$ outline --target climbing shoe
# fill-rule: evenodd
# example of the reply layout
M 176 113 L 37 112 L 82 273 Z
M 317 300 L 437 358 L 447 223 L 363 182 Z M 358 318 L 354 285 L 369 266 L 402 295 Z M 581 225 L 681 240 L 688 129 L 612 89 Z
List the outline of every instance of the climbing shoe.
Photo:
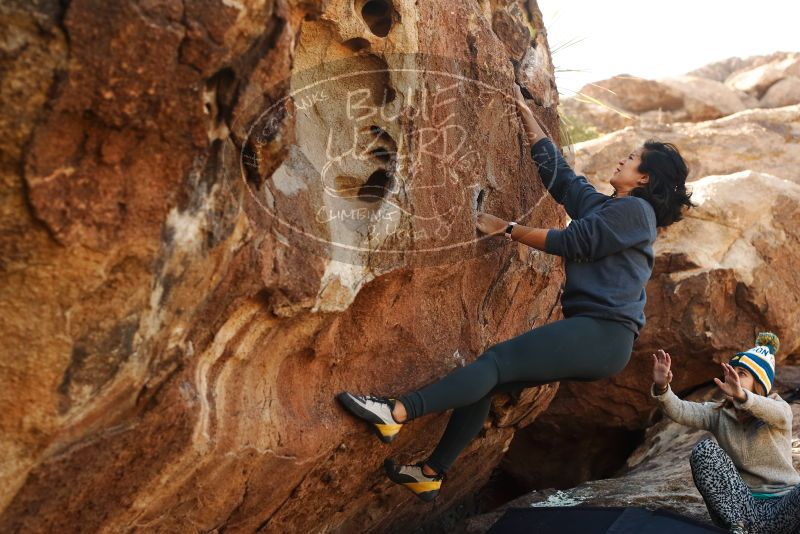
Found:
M 370 423 L 372 427 L 380 439 L 385 443 L 389 443 L 395 439 L 403 425 L 396 422 L 392 416 L 393 400 L 384 397 L 366 396 L 357 395 L 346 392 L 342 392 L 337 397 L 344 407 L 354 415 Z
M 399 465 L 390 459 L 386 459 L 384 463 L 384 467 L 388 476 L 392 481 L 405 487 L 414 493 L 417 497 L 426 502 L 430 502 L 438 496 L 444 475 L 440 474 L 432 476 L 425 475 L 423 471 L 424 461 L 408 465 Z

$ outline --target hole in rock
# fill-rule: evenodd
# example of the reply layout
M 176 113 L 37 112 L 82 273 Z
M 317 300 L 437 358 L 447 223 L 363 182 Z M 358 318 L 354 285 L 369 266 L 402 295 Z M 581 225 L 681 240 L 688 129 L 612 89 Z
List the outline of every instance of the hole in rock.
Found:
M 338 84 L 338 88 L 356 103 L 354 118 L 359 121 L 364 120 L 375 114 L 375 108 L 392 102 L 396 97 L 396 92 L 391 85 L 391 70 L 385 59 L 366 50 L 362 50 L 345 61 L 347 68 L 338 70 L 334 69 L 330 72 L 331 76 L 348 73 Z
M 384 37 L 388 35 L 393 23 L 393 15 L 394 11 L 391 3 L 387 0 L 367 0 L 361 2 L 360 12 L 363 19 L 373 34 L 380 37 Z
M 396 96 L 396 91 L 391 87 L 387 85 L 384 89 L 384 93 L 382 99 L 382 104 L 384 105 L 390 103 L 395 100 Z
M 360 37 L 356 37 L 347 40 L 343 43 L 346 47 L 355 52 L 369 48 L 370 42 L 366 39 Z
M 218 122 L 229 122 L 231 118 L 232 110 L 235 104 L 238 85 L 235 73 L 230 67 L 226 67 L 219 70 L 206 81 L 206 90 L 213 94 L 213 101 L 206 101 L 206 108 L 209 114 L 214 114 L 216 115 L 212 118 Z
M 366 141 L 366 147 L 369 148 L 369 154 L 385 164 L 390 163 L 396 156 L 397 146 L 390 134 L 377 125 L 372 125 L 362 130 L 361 134 L 371 138 Z
M 584 423 L 558 420 L 550 421 L 545 417 L 517 431 L 499 467 L 511 476 L 527 491 L 541 490 L 549 488 L 568 489 L 588 481 L 612 477 L 622 468 L 630 455 L 644 440 L 644 431 L 613 427 L 590 427 Z M 527 461 L 535 450 L 541 460 L 534 463 Z
M 394 141 L 390 134 L 383 129 L 379 126 L 375 125 L 371 125 L 367 128 L 362 132 L 371 134 L 388 143 L 391 143 L 394 147 Z
M 476 211 L 481 211 L 485 195 L 485 190 L 481 189 L 478 194 L 477 196 L 476 203 Z
M 358 192 L 359 199 L 368 202 L 375 202 L 384 198 L 389 188 L 391 187 L 392 179 L 391 175 L 384 169 L 379 169 L 372 173 L 367 180 L 361 187 Z
M 381 147 L 371 150 L 370 153 L 371 155 L 383 163 L 387 163 L 391 161 L 393 154 L 388 149 Z
M 478 50 L 477 45 L 476 35 L 473 33 L 469 33 L 467 36 L 467 40 L 468 48 L 472 57 L 477 57 Z
M 363 180 L 349 175 L 339 175 L 334 180 L 334 187 L 336 194 L 342 197 L 355 197 L 358 193 L 363 184 Z

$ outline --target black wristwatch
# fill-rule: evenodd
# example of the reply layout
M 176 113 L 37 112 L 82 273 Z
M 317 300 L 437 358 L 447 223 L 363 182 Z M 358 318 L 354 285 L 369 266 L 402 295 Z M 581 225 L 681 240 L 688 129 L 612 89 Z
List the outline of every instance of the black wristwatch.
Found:
M 514 221 L 510 221 L 504 232 L 505 236 L 510 240 L 513 240 L 511 232 L 512 232 L 514 226 L 518 223 Z

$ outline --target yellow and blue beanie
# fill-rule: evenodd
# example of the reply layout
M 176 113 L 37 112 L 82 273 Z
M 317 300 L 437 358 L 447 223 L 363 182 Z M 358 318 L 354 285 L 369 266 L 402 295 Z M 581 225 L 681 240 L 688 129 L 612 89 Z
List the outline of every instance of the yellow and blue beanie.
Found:
M 731 360 L 729 364 L 734 367 L 741 367 L 747 370 L 754 376 L 755 380 L 761 384 L 766 394 L 770 392 L 774 380 L 775 368 L 775 355 L 779 348 L 779 338 L 774 333 L 768 332 L 763 332 L 758 334 L 756 341 L 756 346 L 746 351 L 737 353 Z

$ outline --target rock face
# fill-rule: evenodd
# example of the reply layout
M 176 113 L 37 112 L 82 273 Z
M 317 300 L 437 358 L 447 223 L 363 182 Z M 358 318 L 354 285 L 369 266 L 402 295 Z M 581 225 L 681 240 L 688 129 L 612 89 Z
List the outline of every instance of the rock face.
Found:
M 771 54 L 751 56 L 745 58 L 737 57 L 731 57 L 705 65 L 688 73 L 688 75 L 711 79 L 716 81 L 725 82 L 732 74 L 746 71 L 754 69 L 766 64 L 782 61 L 796 54 L 792 52 L 787 52 L 779 51 Z
M 662 79 L 662 83 L 680 92 L 683 96 L 681 113 L 677 113 L 672 116 L 673 120 L 681 120 L 695 122 L 720 118 L 746 109 L 740 97 L 737 92 L 724 84 L 717 81 L 699 77 L 686 76 Z
M 573 146 L 573 167 L 606 194 L 613 192 L 608 180 L 621 157 L 651 138 L 676 144 L 689 165 L 690 187 L 699 206 L 689 212 L 687 219 L 661 232 L 656 244 L 657 262 L 648 287 L 647 324 L 636 344 L 630 365 L 613 379 L 590 383 L 563 383 L 547 413 L 532 425 L 517 433 L 500 467 L 526 487 L 566 489 L 588 480 L 608 477 L 626 459 L 650 423 L 646 389 L 650 379 L 649 355 L 660 347 L 670 351 L 679 363 L 675 385 L 687 392 L 719 374 L 717 363 L 752 343 L 757 331 L 769 329 L 781 333 L 784 343 L 781 358 L 798 359 L 798 278 L 796 274 L 800 236 L 795 228 L 800 211 L 800 172 L 800 104 L 768 109 L 742 109 L 763 106 L 771 91 L 775 95 L 792 86 L 797 54 L 782 53 L 713 64 L 678 78 L 643 82 L 624 75 L 613 80 L 615 96 L 606 102 L 629 114 L 632 120 L 620 122 L 621 115 L 601 105 L 581 107 L 577 120 L 597 124 L 599 114 L 609 116 L 608 127 L 622 129 Z M 665 85 L 684 95 L 680 107 L 664 99 Z M 672 116 L 669 120 L 648 120 L 656 113 Z M 592 85 L 591 94 L 600 100 L 602 90 Z M 527 461 L 535 450 L 537 462 Z
M 590 506 L 639 506 L 651 509 L 664 508 L 703 521 L 710 522 L 705 504 L 693 483 L 689 460 L 692 449 L 696 443 L 711 434 L 701 430 L 690 429 L 663 417 L 661 421 L 649 428 L 645 440 L 628 459 L 623 469 L 615 477 L 592 481 L 564 491 L 548 490 L 533 492 L 512 501 L 494 512 L 473 518 L 467 521 L 462 531 L 466 533 L 484 533 L 489 526 L 501 516 L 504 509 L 510 507 L 541 506 L 570 506 L 579 504 Z M 800 386 L 800 367 L 779 368 L 777 389 L 785 396 Z M 716 387 L 706 387 L 684 398 L 697 402 L 720 398 Z M 793 414 L 793 435 L 800 435 L 800 404 L 794 402 L 792 406 Z M 794 440 L 793 447 L 794 468 L 800 469 L 800 440 Z
M 705 121 L 720 118 L 750 108 L 776 108 L 800 103 L 799 83 L 800 79 L 800 52 L 782 52 L 774 54 L 743 59 L 735 58 L 712 64 L 682 76 L 651 80 L 629 75 L 621 75 L 588 84 L 573 97 L 564 99 L 561 106 L 566 115 L 601 133 L 608 133 L 629 126 L 649 126 L 672 123 Z
M 770 88 L 781 80 L 800 77 L 800 53 L 792 53 L 783 58 L 773 60 L 751 68 L 739 69 L 733 72 L 725 81 L 726 85 L 756 98 L 761 99 Z
M 751 347 L 757 331 L 772 330 L 780 336 L 782 344 L 778 363 L 800 350 L 800 298 L 796 291 L 799 280 L 794 266 L 800 259 L 800 227 L 800 185 L 771 175 L 748 171 L 730 175 L 706 177 L 692 184 L 696 212 L 664 231 L 657 244 L 657 265 L 648 288 L 650 327 L 645 329 L 637 343 L 635 357 L 642 367 L 649 367 L 648 357 L 654 348 L 663 347 L 676 355 L 676 387 L 685 390 L 710 379 L 720 372 L 714 363 L 727 360 L 735 351 Z M 635 383 L 626 384 L 638 388 L 649 383 L 648 373 L 631 367 L 630 372 L 639 376 Z M 619 376 L 620 383 L 625 384 L 625 376 Z
M 0 331 L 0 524 L 5 532 L 183 531 L 348 532 L 384 531 L 387 519 L 405 527 L 437 512 L 483 483 L 515 431 L 537 417 L 556 393 L 553 386 L 526 391 L 520 399 L 499 398 L 484 434 L 463 455 L 436 508 L 406 505 L 412 498 L 385 481 L 379 466 L 389 452 L 332 401 L 341 389 L 391 395 L 415 388 L 478 356 L 489 345 L 556 318 L 561 262 L 498 238 L 478 240 L 473 221 L 477 209 L 536 225 L 557 226 L 565 219 L 537 178 L 507 96 L 515 78 L 532 92 L 540 120 L 556 131 L 557 93 L 541 16 L 534 1 L 477 5 L 434 1 L 370 0 L 315 2 L 257 1 L 41 2 L 3 2 L 0 18 L 3 27 L 0 132 L 2 312 Z M 403 460 L 418 458 L 434 445 L 446 419 L 439 415 L 410 424 L 390 451 Z
M 796 267 L 800 261 L 800 185 L 768 174 L 745 171 L 736 174 L 707 177 L 692 183 L 694 207 L 685 219 L 663 230 L 655 243 L 656 265 L 647 287 L 646 325 L 635 345 L 630 363 L 625 370 L 610 379 L 587 383 L 562 383 L 558 395 L 544 416 L 518 434 L 502 467 L 530 485 L 545 481 L 563 487 L 607 473 L 610 458 L 624 458 L 626 444 L 636 437 L 630 432 L 649 426 L 648 387 L 652 380 L 650 355 L 661 347 L 672 355 L 675 377 L 672 385 L 677 392 L 689 391 L 721 374 L 718 362 L 727 361 L 735 352 L 751 347 L 758 331 L 771 330 L 781 337 L 780 363 L 800 351 L 800 298 L 796 289 L 800 284 Z M 593 442 L 575 458 L 573 443 Z M 530 450 L 539 451 L 535 464 L 521 461 Z M 552 466 L 570 465 L 554 475 Z
M 800 104 L 774 109 L 759 109 L 747 110 L 719 119 L 702 122 L 629 127 L 604 136 L 574 145 L 574 166 L 604 193 L 610 194 L 612 189 L 608 182 L 621 157 L 651 138 L 676 144 L 689 167 L 689 181 L 712 175 L 724 175 L 748 170 L 772 174 L 800 184 Z

